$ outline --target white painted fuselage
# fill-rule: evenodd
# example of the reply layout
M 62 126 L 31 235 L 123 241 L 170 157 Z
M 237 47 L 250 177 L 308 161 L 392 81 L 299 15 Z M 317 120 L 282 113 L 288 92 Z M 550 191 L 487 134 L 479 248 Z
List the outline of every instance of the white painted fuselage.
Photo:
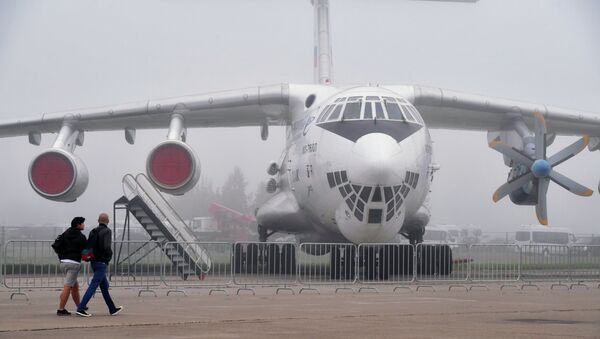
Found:
M 411 221 L 423 204 L 430 186 L 431 142 L 429 133 L 416 109 L 398 94 L 381 87 L 357 87 L 349 89 L 321 88 L 316 93 L 314 86 L 304 88 L 290 88 L 290 94 L 294 91 L 307 91 L 305 96 L 293 94 L 289 97 L 308 97 L 315 94 L 315 102 L 306 109 L 305 103 L 290 103 L 291 123 L 287 128 L 287 147 L 281 159 L 277 176 L 278 188 L 273 197 L 259 209 L 257 215 L 259 224 L 267 229 L 298 234 L 305 241 L 349 241 L 354 243 L 385 242 L 393 240 L 406 222 Z

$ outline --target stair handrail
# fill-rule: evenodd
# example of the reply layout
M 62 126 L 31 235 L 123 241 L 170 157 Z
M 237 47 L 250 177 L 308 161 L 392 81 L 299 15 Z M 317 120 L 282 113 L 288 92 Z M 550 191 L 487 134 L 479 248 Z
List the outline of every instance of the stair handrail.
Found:
M 146 175 L 140 173 L 135 177 L 129 173 L 123 177 L 123 185 L 124 195 L 130 200 L 137 196 L 141 198 L 169 231 L 177 241 L 191 243 L 199 241 L 193 234 L 187 225 L 179 215 L 160 193 L 152 184 L 149 180 Z M 194 245 L 193 250 L 192 256 L 195 264 L 205 273 L 211 268 L 211 261 L 209 256 L 200 246 Z

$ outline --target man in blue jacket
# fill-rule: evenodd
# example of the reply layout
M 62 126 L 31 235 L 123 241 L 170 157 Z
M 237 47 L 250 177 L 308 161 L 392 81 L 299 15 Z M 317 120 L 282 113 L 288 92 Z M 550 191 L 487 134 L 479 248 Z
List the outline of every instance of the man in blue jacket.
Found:
M 63 290 L 60 296 L 59 307 L 57 311 L 57 316 L 62 316 L 71 315 L 71 313 L 65 309 L 65 307 L 70 295 L 79 309 L 80 303 L 79 285 L 77 279 L 78 275 L 81 270 L 81 252 L 86 246 L 86 237 L 81 233 L 85 226 L 83 217 L 74 217 L 71 222 L 71 227 L 62 234 L 64 245 L 59 255 L 60 263 L 60 267 L 65 276 L 65 281 Z
M 109 293 L 109 284 L 106 275 L 108 264 L 113 256 L 111 245 L 112 232 L 107 226 L 109 222 L 108 214 L 101 213 L 98 219 L 99 225 L 90 232 L 87 247 L 93 250 L 94 257 L 91 261 L 91 267 L 94 273 L 93 277 L 87 290 L 77 310 L 77 315 L 84 317 L 91 317 L 90 313 L 86 312 L 87 305 L 97 288 L 100 287 L 104 300 L 109 310 L 110 315 L 117 315 L 123 308 L 123 306 L 116 307 Z

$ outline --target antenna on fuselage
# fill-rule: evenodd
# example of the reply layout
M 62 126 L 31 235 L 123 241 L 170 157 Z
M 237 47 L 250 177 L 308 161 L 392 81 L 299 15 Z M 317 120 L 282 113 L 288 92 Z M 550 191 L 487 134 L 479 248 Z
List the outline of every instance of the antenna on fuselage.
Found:
M 310 0 L 314 8 L 314 82 L 323 85 L 329 85 L 333 83 L 332 70 L 332 53 L 330 37 L 329 10 L 329 0 Z

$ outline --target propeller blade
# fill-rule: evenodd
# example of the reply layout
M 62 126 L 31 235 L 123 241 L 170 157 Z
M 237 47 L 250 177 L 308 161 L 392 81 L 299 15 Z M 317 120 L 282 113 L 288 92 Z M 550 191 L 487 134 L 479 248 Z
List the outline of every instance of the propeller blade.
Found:
M 507 195 L 513 192 L 518 189 L 524 185 L 528 182 L 534 179 L 532 172 L 528 172 L 504 184 L 497 189 L 493 196 L 493 202 L 497 202 Z
M 536 207 L 536 214 L 540 224 L 544 225 L 548 225 L 547 210 L 547 200 L 546 198 L 550 180 L 546 178 L 539 178 L 538 181 L 538 201 Z
M 541 159 L 546 160 L 546 134 L 547 132 L 545 120 L 542 114 L 537 111 L 533 113 L 534 120 L 535 142 L 535 155 L 536 159 Z
M 549 162 L 552 167 L 556 166 L 571 158 L 580 152 L 587 147 L 590 141 L 590 137 L 586 135 L 581 139 L 580 139 L 549 158 Z
M 581 185 L 565 176 L 553 170 L 549 174 L 551 180 L 559 185 L 575 194 L 582 196 L 590 196 L 594 193 L 592 190 L 582 185 Z
M 534 160 L 522 152 L 499 141 L 494 141 L 489 144 L 490 148 L 494 149 L 499 152 L 513 160 L 529 168 L 530 168 L 534 161 Z

